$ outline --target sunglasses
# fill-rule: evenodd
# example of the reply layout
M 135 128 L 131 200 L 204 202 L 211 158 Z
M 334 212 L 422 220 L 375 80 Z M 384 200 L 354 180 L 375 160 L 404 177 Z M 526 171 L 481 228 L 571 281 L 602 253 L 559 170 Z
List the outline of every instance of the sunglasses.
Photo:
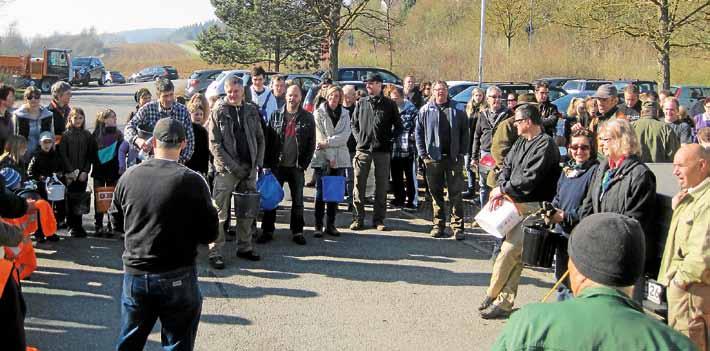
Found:
M 571 145 L 570 144 L 569 149 L 576 151 L 576 150 L 589 151 L 591 147 L 589 146 L 591 145 Z
M 41 99 L 41 94 L 32 94 L 27 97 L 28 100 L 38 99 Z

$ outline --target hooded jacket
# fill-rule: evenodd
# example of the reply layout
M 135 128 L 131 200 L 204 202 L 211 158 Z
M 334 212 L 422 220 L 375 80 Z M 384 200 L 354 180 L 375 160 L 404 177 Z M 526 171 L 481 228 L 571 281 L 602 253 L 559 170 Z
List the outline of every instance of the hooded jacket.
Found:
M 20 135 L 26 138 L 28 142 L 28 151 L 31 155 L 39 146 L 39 135 L 43 132 L 47 131 L 54 134 L 53 113 L 46 108 L 42 106 L 39 107 L 39 117 L 36 119 L 39 121 L 40 127 L 39 133 L 30 137 L 31 124 L 36 120 L 31 117 L 27 106 L 23 105 L 13 113 L 14 135 Z

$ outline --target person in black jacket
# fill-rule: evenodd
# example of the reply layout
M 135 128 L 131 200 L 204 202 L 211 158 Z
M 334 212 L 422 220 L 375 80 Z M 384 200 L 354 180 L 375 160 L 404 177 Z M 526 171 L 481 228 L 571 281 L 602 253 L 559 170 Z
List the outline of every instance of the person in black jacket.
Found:
M 97 152 L 97 145 L 91 133 L 85 129 L 85 114 L 83 109 L 75 107 L 71 109 L 64 134 L 59 145 L 59 152 L 63 162 L 63 171 L 65 172 L 67 205 L 67 223 L 70 235 L 78 238 L 87 236 L 82 224 L 81 203 L 85 199 L 89 173 Z
M 385 226 L 387 189 L 389 184 L 390 166 L 390 157 L 392 149 L 392 142 L 396 131 L 401 130 L 402 126 L 397 105 L 390 99 L 382 95 L 383 78 L 378 74 L 368 73 L 366 80 L 366 88 L 369 95 L 357 101 L 351 122 L 351 129 L 357 141 L 356 154 L 353 162 L 355 178 L 353 222 L 350 227 L 351 231 L 364 229 L 365 211 L 365 193 L 370 167 L 374 161 L 375 167 L 375 199 L 373 225 L 380 231 L 386 230 Z
M 549 101 L 549 82 L 542 80 L 544 81 L 538 81 L 535 85 L 535 95 L 543 120 L 543 131 L 549 135 L 554 137 L 556 133 L 557 122 L 561 115 L 558 111 L 557 107 Z
M 210 160 L 208 133 L 204 125 L 209 113 L 209 107 L 206 98 L 201 94 L 195 94 L 190 100 L 187 106 L 191 116 L 193 131 L 195 135 L 195 149 L 191 159 L 184 163 L 187 167 L 201 174 L 206 178 L 208 173 Z
M 113 237 L 113 231 L 110 222 L 104 227 L 103 222 L 104 214 L 104 210 L 99 208 L 99 198 L 105 190 L 100 194 L 99 188 L 114 187 L 122 173 L 119 164 L 119 147 L 124 141 L 123 135 L 117 128 L 117 115 L 112 109 L 107 109 L 98 113 L 95 124 L 95 128 L 92 134 L 96 145 L 96 155 L 92 171 L 93 184 L 94 188 L 95 220 L 95 236 L 100 236 Z
M 45 181 L 49 178 L 61 175 L 62 167 L 62 163 L 59 155 L 54 146 L 54 135 L 50 132 L 43 132 L 40 136 L 40 148 L 35 153 L 30 161 L 28 168 L 28 177 L 36 181 L 40 195 L 44 200 L 48 200 L 46 185 Z M 42 226 L 38 226 L 38 229 L 34 235 L 37 242 L 44 242 L 45 240 L 56 241 L 60 241 L 59 236 L 53 235 L 45 238 L 42 230 Z M 56 210 L 60 206 L 64 206 L 64 200 L 53 204 Z
M 125 233 L 125 250 L 123 255 L 124 277 L 122 296 L 122 318 L 117 350 L 142 350 L 156 320 L 160 318 L 162 326 L 161 338 L 165 349 L 193 350 L 201 312 L 202 296 L 198 285 L 196 267 L 197 245 L 211 243 L 217 238 L 218 215 L 211 199 L 207 183 L 202 176 L 177 162 L 181 151 L 186 145 L 186 133 L 182 123 L 166 117 L 156 122 L 152 143 L 155 157 L 127 170 L 118 182 L 109 212 L 114 228 Z
M 659 269 L 657 228 L 653 228 L 656 200 L 656 179 L 651 170 L 640 160 L 639 156 L 641 151 L 638 139 L 630 123 L 625 120 L 616 118 L 605 122 L 600 125 L 598 137 L 601 143 L 600 147 L 605 157 L 593 175 L 585 198 L 579 210 L 579 220 L 596 213 L 609 212 L 622 214 L 638 220 L 643 228 L 646 240 L 646 259 L 645 272 L 647 276 L 656 277 Z M 643 298 L 643 279 L 640 279 L 634 290 L 634 299 L 640 303 Z
M 525 217 L 540 207 L 540 202 L 552 200 L 556 192 L 556 184 L 561 172 L 559 165 L 560 159 L 559 150 L 553 139 L 543 131 L 541 114 L 537 107 L 531 104 L 526 104 L 516 109 L 513 122 L 520 136 L 506 156 L 497 180 L 497 186 L 491 190 L 489 203 L 492 209 L 498 208 L 507 197 L 519 206 L 521 214 Z M 523 247 L 523 223 L 519 223 L 510 232 L 506 233 L 500 252 L 496 258 L 486 296 L 479 309 L 483 319 L 507 318 L 512 311 L 523 266 L 521 258 Z
M 309 166 L 315 150 L 315 140 L 316 132 L 314 118 L 311 113 L 301 108 L 301 91 L 297 85 L 292 85 L 287 89 L 286 98 L 286 105 L 272 114 L 265 131 L 266 143 L 266 149 L 264 161 L 264 170 L 272 172 L 283 187 L 283 182 L 288 182 L 292 201 L 290 221 L 290 227 L 292 234 L 292 240 L 299 245 L 305 245 L 306 241 L 303 235 L 304 215 L 303 191 L 305 180 L 304 172 Z M 274 225 L 276 218 L 276 209 L 269 211 L 265 211 L 262 222 L 262 232 L 256 240 L 257 243 L 265 243 L 273 239 Z

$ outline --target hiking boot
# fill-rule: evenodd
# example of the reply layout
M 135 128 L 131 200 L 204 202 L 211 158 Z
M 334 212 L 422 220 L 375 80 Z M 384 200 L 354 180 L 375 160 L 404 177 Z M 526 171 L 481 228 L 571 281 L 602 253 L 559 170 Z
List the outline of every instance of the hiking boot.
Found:
M 441 238 L 446 237 L 446 233 L 444 228 L 436 227 L 430 231 L 431 236 L 434 238 Z
M 350 230 L 357 231 L 365 229 L 364 226 L 363 222 L 358 221 L 354 221 L 350 226 Z
M 292 240 L 294 242 L 299 245 L 306 245 L 306 240 L 303 234 L 301 233 L 297 233 L 293 235 Z
M 479 306 L 477 310 L 482 311 L 486 309 L 492 305 L 494 301 L 495 300 L 487 296 L 486 297 Z
M 210 257 L 209 259 L 209 263 L 212 268 L 220 270 L 225 268 L 225 264 L 223 258 L 218 256 L 214 257 Z
M 273 240 L 273 233 L 271 232 L 263 232 L 256 238 L 255 242 L 259 244 L 264 244 L 269 242 Z
M 460 241 L 465 239 L 465 235 L 464 230 L 456 230 L 455 229 L 454 234 L 455 239 Z
M 512 311 L 506 310 L 496 305 L 492 305 L 492 308 L 487 309 L 480 312 L 480 314 L 481 318 L 489 320 L 492 319 L 506 319 L 510 316 L 511 312 Z

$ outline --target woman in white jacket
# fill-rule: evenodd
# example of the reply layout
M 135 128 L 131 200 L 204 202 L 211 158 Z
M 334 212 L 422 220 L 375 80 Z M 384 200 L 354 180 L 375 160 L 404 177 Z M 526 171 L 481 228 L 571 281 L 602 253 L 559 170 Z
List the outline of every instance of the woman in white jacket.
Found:
M 351 160 L 347 145 L 347 141 L 351 134 L 350 119 L 349 112 L 342 105 L 343 92 L 339 86 L 330 86 L 326 92 L 326 102 L 320 105 L 314 114 L 316 126 L 316 150 L 311 165 L 314 169 L 316 184 L 315 215 L 315 230 L 314 237 L 323 237 L 323 216 L 326 205 L 323 201 L 323 185 L 320 178 L 326 175 L 335 176 L 344 176 L 346 168 L 351 167 Z M 338 237 L 339 233 L 335 226 L 335 221 L 338 204 L 330 201 L 327 205 L 327 219 L 325 233 Z

